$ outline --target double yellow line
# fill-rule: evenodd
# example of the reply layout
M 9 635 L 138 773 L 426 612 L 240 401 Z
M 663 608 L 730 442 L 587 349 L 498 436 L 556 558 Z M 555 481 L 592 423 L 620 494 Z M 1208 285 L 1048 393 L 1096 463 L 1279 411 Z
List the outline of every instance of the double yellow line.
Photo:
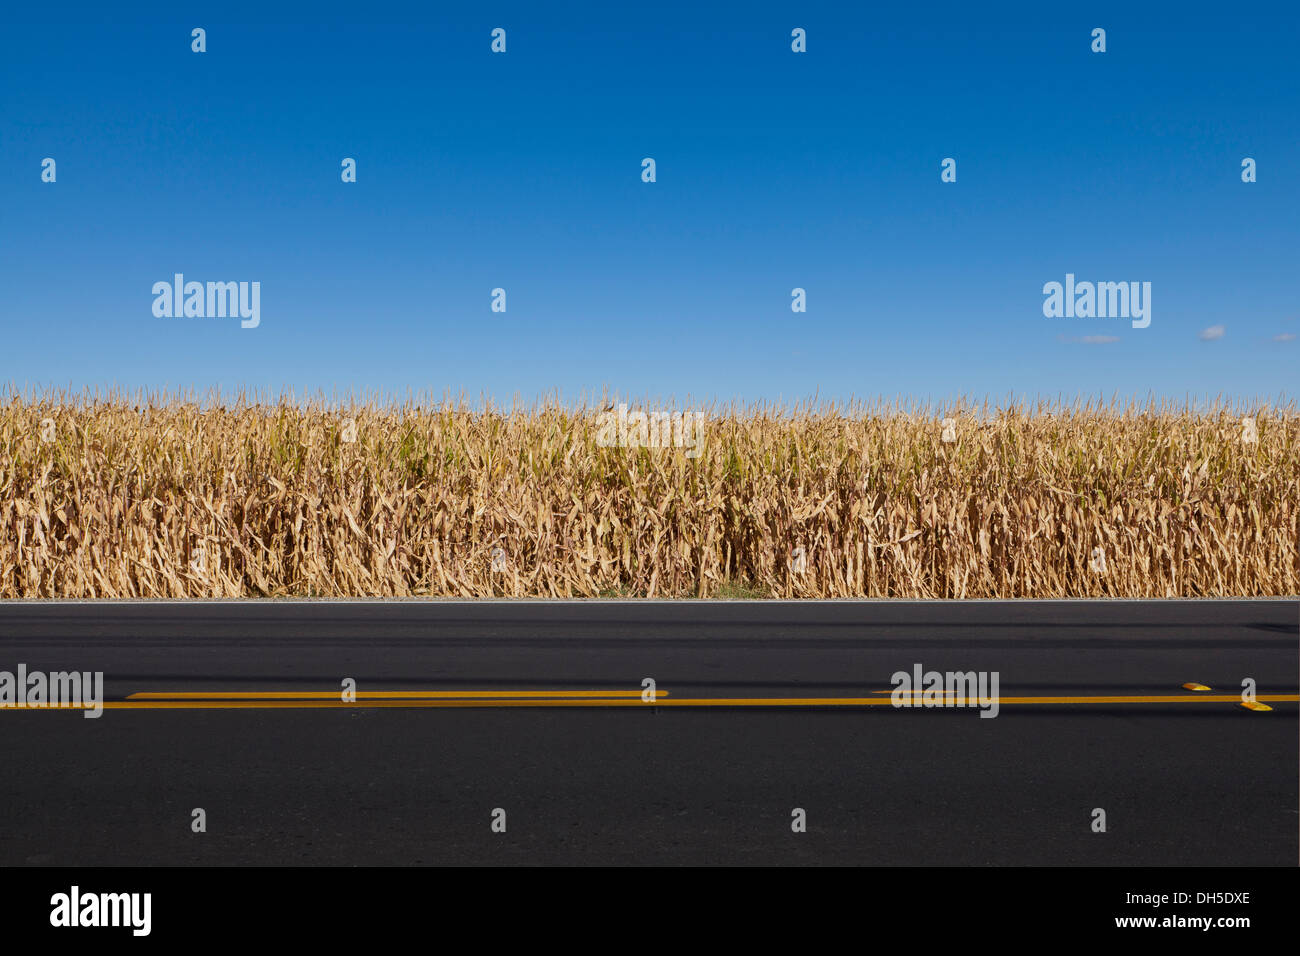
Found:
M 724 708 L 891 707 L 893 691 L 881 690 L 868 697 L 671 697 L 669 691 L 657 689 L 653 700 L 644 700 L 642 690 L 426 690 L 356 691 L 354 700 L 344 700 L 340 691 L 190 691 L 133 693 L 123 700 L 105 701 L 103 709 L 135 710 L 316 709 L 365 708 L 514 708 L 643 707 Z M 1236 703 L 1255 711 L 1271 710 L 1267 703 L 1299 703 L 1299 694 L 1258 694 L 1252 703 L 1244 703 L 1240 695 L 1201 693 L 1181 694 L 1029 696 L 1000 696 L 999 706 L 1042 705 L 1084 705 Z M 981 707 L 978 697 L 957 697 L 952 693 L 940 692 L 940 707 Z M 923 691 L 913 691 L 903 696 L 913 709 L 920 709 L 924 700 Z M 57 705 L 49 707 L 22 707 L 1 709 L 87 709 L 83 706 Z

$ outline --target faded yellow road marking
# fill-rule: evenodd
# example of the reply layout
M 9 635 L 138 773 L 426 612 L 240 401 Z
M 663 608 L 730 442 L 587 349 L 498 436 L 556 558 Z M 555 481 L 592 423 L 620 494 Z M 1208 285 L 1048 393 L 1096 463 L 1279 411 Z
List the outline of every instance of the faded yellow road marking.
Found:
M 402 690 L 398 691 L 356 691 L 357 699 L 421 699 L 564 698 L 604 698 L 641 697 L 642 690 L 523 690 L 491 691 Z M 312 699 L 340 701 L 340 691 L 194 691 L 190 692 L 140 692 L 128 695 L 127 700 L 162 700 L 185 699 L 220 700 L 233 699 Z M 656 690 L 656 696 L 668 696 L 668 691 Z

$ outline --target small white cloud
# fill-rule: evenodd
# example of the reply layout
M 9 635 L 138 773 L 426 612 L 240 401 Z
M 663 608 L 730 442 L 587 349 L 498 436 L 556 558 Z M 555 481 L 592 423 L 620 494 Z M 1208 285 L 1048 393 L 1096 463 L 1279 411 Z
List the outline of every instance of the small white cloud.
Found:
M 1198 334 L 1198 338 L 1202 341 L 1212 341 L 1220 339 L 1225 335 L 1225 327 L 1220 324 L 1214 325 L 1204 329 Z
M 1294 333 L 1282 333 L 1272 338 L 1274 342 L 1287 342 L 1295 340 L 1298 336 Z
M 1057 339 L 1064 343 L 1096 345 L 1111 344 L 1120 341 L 1119 337 L 1104 335 L 1093 335 L 1081 337 L 1068 337 L 1061 334 Z

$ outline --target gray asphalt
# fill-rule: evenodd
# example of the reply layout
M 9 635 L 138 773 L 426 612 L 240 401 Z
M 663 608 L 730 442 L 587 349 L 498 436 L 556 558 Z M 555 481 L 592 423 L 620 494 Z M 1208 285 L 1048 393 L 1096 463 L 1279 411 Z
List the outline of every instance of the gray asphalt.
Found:
M 1255 713 L 1233 702 L 1004 704 L 996 719 L 980 719 L 975 710 L 844 707 L 642 706 L 525 708 L 110 709 L 94 721 L 72 712 L 0 710 L 0 864 L 804 864 L 1295 865 L 1300 854 L 1300 712 L 1292 701 Z M 110 701 L 143 692 L 338 691 L 342 678 L 354 678 L 359 690 L 639 691 L 646 676 L 675 698 L 872 698 L 902 669 L 998 671 L 1002 697 L 1187 695 L 1186 681 L 1232 696 L 1252 677 L 1260 695 L 1295 695 L 1300 681 L 1300 601 L 1154 602 L 492 603 L 356 602 L 0 604 L 0 669 L 103 671 Z M 191 832 L 192 809 L 206 811 L 207 833 Z M 791 832 L 795 807 L 806 810 L 807 832 Z M 1107 832 L 1092 832 L 1093 808 L 1105 809 Z M 491 832 L 493 809 L 506 811 L 506 833 Z

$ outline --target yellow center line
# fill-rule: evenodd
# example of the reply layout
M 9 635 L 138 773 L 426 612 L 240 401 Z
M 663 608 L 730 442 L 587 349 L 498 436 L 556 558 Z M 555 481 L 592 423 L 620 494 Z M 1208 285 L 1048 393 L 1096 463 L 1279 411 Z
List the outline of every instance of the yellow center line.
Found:
M 679 698 L 645 701 L 638 699 L 614 698 L 544 698 L 510 699 L 481 697 L 466 699 L 462 697 L 391 699 L 345 702 L 338 699 L 303 698 L 285 699 L 223 699 L 211 696 L 207 699 L 106 701 L 101 705 L 105 709 L 201 709 L 205 710 L 238 709 L 456 708 L 625 707 L 845 707 L 894 706 L 889 699 L 877 697 L 739 698 Z M 1196 695 L 1055 696 L 1045 697 L 1023 696 L 999 697 L 999 705 L 1243 703 L 1239 695 Z M 1300 703 L 1300 694 L 1256 695 L 1257 702 Z M 0 710 L 85 710 L 85 705 L 3 707 Z M 980 707 L 978 698 L 947 698 L 941 702 L 946 706 Z M 920 699 L 914 697 L 908 710 L 925 709 Z
M 643 690 L 518 690 L 491 691 L 402 690 L 398 691 L 356 691 L 357 699 L 445 699 L 540 698 L 604 698 L 641 697 Z M 315 699 L 340 701 L 340 690 L 326 691 L 204 691 L 182 692 L 139 692 L 129 695 L 125 700 L 218 699 Z M 668 691 L 656 690 L 657 696 L 668 696 Z
M 1238 694 L 1220 695 L 1197 694 L 1193 695 L 1165 695 L 1066 696 L 1001 696 L 997 699 L 1003 704 L 1052 704 L 1069 703 L 1073 704 L 1112 703 L 1241 703 L 1243 698 Z M 1300 702 L 1300 694 L 1286 695 L 1282 694 L 1274 695 L 1262 694 L 1255 697 L 1258 701 Z M 979 697 L 955 698 L 953 692 L 932 691 L 927 693 L 933 698 L 937 697 L 946 702 L 958 701 L 974 703 Z M 923 701 L 923 691 L 913 691 L 901 695 L 903 699 L 917 704 Z M 871 703 L 891 703 L 888 699 L 876 698 Z

